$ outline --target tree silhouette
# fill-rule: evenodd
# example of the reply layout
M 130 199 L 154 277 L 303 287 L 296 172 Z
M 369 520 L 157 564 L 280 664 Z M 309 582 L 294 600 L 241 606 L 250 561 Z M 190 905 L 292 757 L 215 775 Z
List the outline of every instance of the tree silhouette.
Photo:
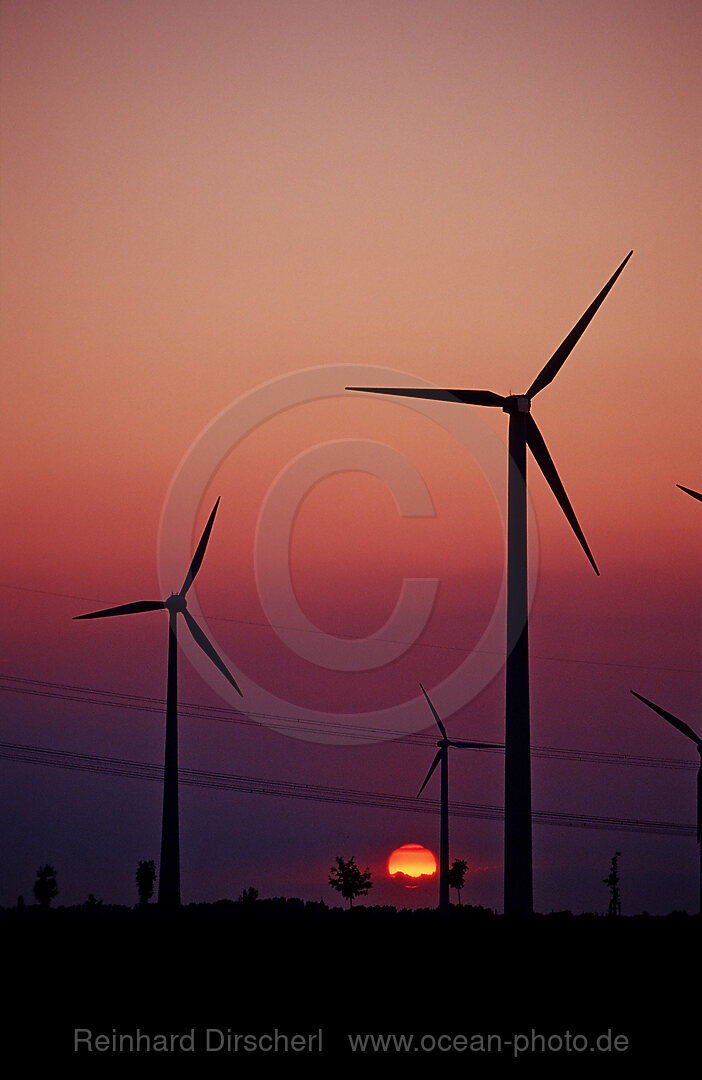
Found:
M 56 878 L 56 872 L 54 868 L 48 864 L 38 868 L 36 880 L 33 887 L 34 897 L 42 908 L 48 909 L 52 900 L 58 895 L 58 888 Z
M 621 903 L 619 885 L 618 860 L 622 852 L 616 852 L 612 859 L 609 876 L 602 881 L 610 888 L 610 899 L 608 911 L 608 916 L 617 916 L 621 915 Z
M 139 898 L 141 905 L 146 906 L 153 895 L 156 873 L 155 862 L 152 860 L 145 861 L 141 859 L 138 864 L 136 875 L 136 881 Z
M 448 880 L 449 888 L 456 889 L 458 896 L 458 903 L 461 907 L 461 901 L 460 892 L 465 883 L 465 875 L 468 870 L 468 865 L 466 861 L 459 859 L 454 859 L 449 869 L 448 876 Z
M 371 873 L 369 869 L 363 871 L 357 866 L 353 855 L 347 862 L 342 857 L 336 856 L 337 866 L 331 869 L 328 880 L 331 887 L 340 892 L 344 898 L 349 899 L 349 906 L 352 907 L 354 898 L 368 893 L 373 884 L 371 880 Z
M 238 902 L 247 907 L 252 907 L 258 899 L 258 890 L 252 886 L 243 890 L 238 899 Z

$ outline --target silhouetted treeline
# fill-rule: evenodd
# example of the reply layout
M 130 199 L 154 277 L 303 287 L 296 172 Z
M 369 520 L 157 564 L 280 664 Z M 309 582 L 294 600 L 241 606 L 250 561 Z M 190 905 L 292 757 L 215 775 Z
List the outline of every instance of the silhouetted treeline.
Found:
M 516 1032 L 618 1033 L 630 1040 L 631 1052 L 617 1059 L 621 1076 L 632 1061 L 642 1062 L 667 1046 L 682 1054 L 698 1030 L 696 995 L 679 989 L 688 963 L 693 966 L 700 942 L 701 918 L 677 912 L 664 917 L 587 915 L 560 912 L 512 920 L 485 908 L 454 905 L 446 918 L 433 909 L 414 910 L 368 905 L 344 907 L 286 897 L 253 898 L 189 905 L 170 913 L 155 905 L 41 908 L 37 905 L 0 909 L 4 981 L 11 989 L 4 1017 L 6 1052 L 15 1039 L 25 1066 L 45 1052 L 53 1061 L 75 1061 L 73 1042 L 76 1027 L 103 1032 L 232 1030 L 239 1032 L 324 1032 L 326 1063 L 349 1056 L 349 1032 L 492 1033 L 508 1039 Z M 222 1062 L 234 1072 L 243 1062 L 241 1055 Z M 476 1067 L 477 1059 L 463 1055 L 464 1072 Z M 50 973 L 37 994 L 38 972 Z
M 588 925 L 600 926 L 607 921 L 607 915 L 600 913 L 575 914 L 569 910 L 533 915 L 527 923 L 510 920 L 488 908 L 477 905 L 453 905 L 448 916 L 441 915 L 436 908 L 408 909 L 384 905 L 358 905 L 352 908 L 330 905 L 323 901 L 313 901 L 284 897 L 260 898 L 242 894 L 238 900 L 224 899 L 215 902 L 187 904 L 175 911 L 165 911 L 156 905 L 126 906 L 93 901 L 71 906 L 61 906 L 48 910 L 39 904 L 0 908 L 0 927 L 27 925 L 41 926 L 95 924 L 96 921 L 134 927 L 178 924 L 184 933 L 188 926 L 203 926 L 214 923 L 258 920 L 337 923 L 341 926 L 384 924 L 400 927 L 445 926 L 457 927 L 492 924 L 495 932 L 522 935 L 526 938 L 550 926 L 570 924 L 572 933 L 584 932 Z M 646 913 L 621 917 L 624 926 L 643 926 L 659 923 L 679 922 L 699 927 L 700 919 L 683 911 L 674 911 L 664 916 L 653 916 Z

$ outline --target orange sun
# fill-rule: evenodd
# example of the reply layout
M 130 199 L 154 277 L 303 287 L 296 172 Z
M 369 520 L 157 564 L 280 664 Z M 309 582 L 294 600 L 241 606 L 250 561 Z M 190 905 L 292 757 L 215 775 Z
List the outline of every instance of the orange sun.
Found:
M 389 857 L 387 869 L 390 876 L 401 874 L 413 878 L 418 878 L 424 875 L 435 875 L 437 868 L 436 858 L 430 850 L 418 844 L 409 843 L 395 849 Z

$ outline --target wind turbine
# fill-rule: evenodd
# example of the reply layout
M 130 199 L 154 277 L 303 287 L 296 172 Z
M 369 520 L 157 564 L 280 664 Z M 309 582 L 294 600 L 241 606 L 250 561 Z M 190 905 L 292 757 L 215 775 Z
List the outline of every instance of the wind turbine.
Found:
M 235 680 L 196 621 L 187 609 L 186 596 L 201 566 L 219 503 L 218 498 L 208 520 L 180 592 L 172 595 L 165 601 L 140 601 L 85 614 L 74 618 L 82 620 L 146 612 L 165 609 L 169 616 L 168 664 L 162 832 L 158 903 L 162 907 L 176 907 L 180 905 L 180 873 L 178 796 L 177 617 L 181 613 L 195 641 L 241 696 L 241 691 Z
M 701 760 L 697 775 L 697 841 L 700 846 L 700 874 L 699 897 L 699 909 L 702 916 L 702 740 L 689 725 L 631 689 L 632 694 L 667 721 L 674 727 L 693 741 L 696 745 Z
M 504 749 L 502 745 L 478 742 L 467 742 L 448 739 L 446 730 L 423 685 L 419 684 L 435 719 L 442 737 L 437 743 L 438 751 L 417 796 L 418 799 L 437 766 L 441 764 L 440 781 L 440 849 L 439 908 L 443 915 L 450 911 L 448 878 L 449 870 L 448 776 L 448 747 L 475 749 Z
M 698 492 L 678 484 L 677 486 L 684 491 L 694 498 L 698 500 L 702 501 L 702 494 L 698 493 Z
M 348 390 L 423 398 L 500 408 L 509 415 L 509 454 L 511 465 L 508 484 L 507 606 L 506 701 L 504 907 L 506 915 L 530 915 L 533 909 L 528 629 L 526 458 L 527 445 L 545 477 L 595 572 L 599 572 L 542 436 L 531 414 L 531 400 L 553 380 L 594 316 L 633 253 L 630 252 L 537 376 L 525 394 L 504 397 L 487 390 L 362 387 L 347 387 Z

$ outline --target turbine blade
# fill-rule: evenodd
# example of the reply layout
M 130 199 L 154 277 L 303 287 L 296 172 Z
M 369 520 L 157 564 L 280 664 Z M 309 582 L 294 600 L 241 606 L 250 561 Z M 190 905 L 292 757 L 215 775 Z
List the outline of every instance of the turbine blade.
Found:
M 163 601 L 141 601 L 118 606 L 89 613 L 74 617 L 75 620 L 88 619 L 138 613 L 156 610 L 164 609 L 166 605 Z
M 702 494 L 699 493 L 693 490 L 678 484 L 677 486 L 684 491 L 694 498 L 702 501 Z
M 599 571 L 584 536 L 572 507 L 542 436 L 531 414 L 526 416 L 527 443 L 535 459 L 547 481 L 590 562 L 595 572 L 599 577 Z
M 195 641 L 205 653 L 219 669 L 239 694 L 243 696 L 242 692 L 231 674 L 202 630 L 189 612 L 186 610 L 183 612 L 186 622 Z
M 700 746 L 702 741 L 689 725 L 636 692 L 631 690 L 632 695 L 636 697 L 667 721 L 678 730 Z
M 449 745 L 461 748 L 479 749 L 505 749 L 504 744 L 495 744 L 480 742 L 473 742 L 455 741 L 451 740 Z
M 505 403 L 505 398 L 490 391 L 482 390 L 449 389 L 427 388 L 396 388 L 374 387 L 347 387 L 344 389 L 353 391 L 413 397 L 425 399 L 438 400 L 490 407 L 501 407 Z
M 420 687 L 427 701 L 436 721 L 443 738 L 448 738 L 445 728 L 428 695 L 422 684 L 420 682 Z
M 189 570 L 179 595 L 185 596 L 199 570 L 202 563 L 220 500 L 220 498 L 218 498 L 208 520 L 197 548 L 192 560 Z
M 526 393 L 526 397 L 531 399 L 553 380 L 594 316 L 633 253 L 633 250 L 627 256 L 589 307 L 538 375 Z
M 417 797 L 418 799 L 427 784 L 430 778 L 435 770 L 441 759 L 442 754 L 442 750 L 439 750 L 436 755 L 433 762 L 421 787 L 418 793 Z

